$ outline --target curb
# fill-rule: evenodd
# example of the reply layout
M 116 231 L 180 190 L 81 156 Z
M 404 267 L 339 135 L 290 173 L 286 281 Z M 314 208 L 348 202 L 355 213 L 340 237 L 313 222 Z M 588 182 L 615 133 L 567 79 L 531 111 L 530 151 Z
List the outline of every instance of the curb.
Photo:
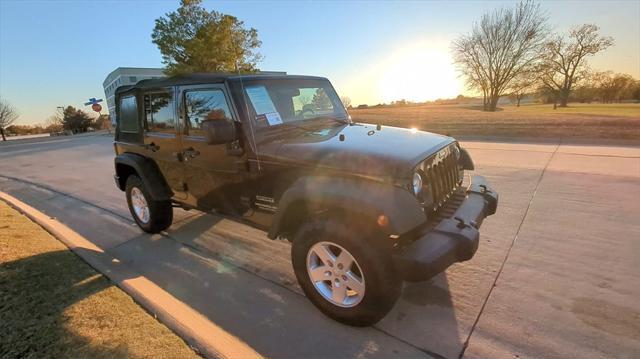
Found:
M 238 338 L 223 329 L 140 274 L 134 271 L 65 225 L 14 197 L 0 190 L 0 199 L 19 211 L 35 222 L 59 240 L 96 270 L 104 275 L 125 292 L 150 313 L 205 357 L 220 358 L 263 358 L 255 350 Z

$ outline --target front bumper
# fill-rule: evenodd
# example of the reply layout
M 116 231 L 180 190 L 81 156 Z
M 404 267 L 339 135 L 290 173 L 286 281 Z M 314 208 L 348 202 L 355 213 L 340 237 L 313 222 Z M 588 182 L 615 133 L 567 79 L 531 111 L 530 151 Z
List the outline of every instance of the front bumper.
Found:
M 423 230 L 414 241 L 394 254 L 394 261 L 397 268 L 404 280 L 414 282 L 427 280 L 445 270 L 454 263 L 471 259 L 477 250 L 479 242 L 479 228 L 484 218 L 497 212 L 498 194 L 489 187 L 484 177 L 480 176 L 474 176 L 468 189 L 466 197 L 453 216 L 442 220 L 435 228 Z

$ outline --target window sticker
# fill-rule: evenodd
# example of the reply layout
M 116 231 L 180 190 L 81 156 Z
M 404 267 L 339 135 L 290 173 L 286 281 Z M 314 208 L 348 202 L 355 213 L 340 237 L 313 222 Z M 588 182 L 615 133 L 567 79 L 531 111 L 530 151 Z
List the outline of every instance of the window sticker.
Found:
M 256 115 L 260 115 L 270 113 L 277 113 L 276 109 L 265 87 L 266 86 L 254 86 L 252 87 L 247 87 L 245 90 L 250 99 L 253 106 L 256 112 Z
M 271 112 L 265 114 L 267 121 L 270 126 L 281 124 L 283 123 L 283 122 L 278 112 Z

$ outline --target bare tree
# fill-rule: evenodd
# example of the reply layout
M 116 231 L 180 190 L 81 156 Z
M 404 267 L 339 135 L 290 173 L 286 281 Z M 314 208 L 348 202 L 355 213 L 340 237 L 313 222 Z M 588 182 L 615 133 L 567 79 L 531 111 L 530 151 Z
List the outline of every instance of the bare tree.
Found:
M 514 79 L 521 74 L 528 71 L 537 63 L 548 32 L 546 15 L 542 13 L 539 6 L 531 1 L 522 1 L 513 9 L 502 8 L 491 13 L 484 14 L 479 22 L 474 24 L 470 34 L 463 35 L 454 41 L 452 45 L 454 60 L 470 88 L 481 91 L 485 100 L 484 109 L 490 111 L 495 111 L 499 98 L 507 92 Z
M 580 103 L 590 103 L 598 97 L 599 93 L 598 86 L 599 86 L 601 77 L 599 72 L 584 71 L 581 81 L 573 86 L 570 97 L 570 101 L 572 100 L 577 101 Z
M 637 80 L 633 86 L 631 91 L 631 95 L 632 99 L 636 100 L 636 102 L 640 103 L 640 80 Z
M 302 104 L 300 105 L 304 106 L 311 103 L 311 97 L 307 95 L 300 95 L 299 97 L 298 95 L 298 101 Z
M 44 125 L 45 129 L 49 132 L 58 132 L 62 131 L 63 127 L 61 118 L 56 115 L 52 115 L 45 120 Z
M 93 122 L 92 126 L 97 130 L 103 130 L 105 129 L 110 130 L 111 125 L 111 121 L 110 120 L 109 115 L 102 115 L 102 114 L 93 120 Z
M 614 74 L 610 71 L 594 74 L 596 90 L 602 103 L 612 103 L 615 101 L 621 102 L 620 101 L 628 99 L 633 99 L 634 94 L 633 93 L 636 82 L 629 74 Z
M 527 71 L 523 72 L 514 78 L 509 88 L 510 95 L 509 96 L 512 101 L 515 103 L 518 108 L 522 99 L 528 94 L 535 91 L 538 84 L 534 71 Z
M 1 99 L 0 100 L 0 134 L 3 141 L 6 141 L 4 130 L 7 127 L 13 124 L 19 117 L 19 116 L 15 109 L 7 102 Z
M 572 88 L 582 79 L 586 77 L 587 72 L 587 68 L 585 59 L 598 53 L 613 45 L 613 38 L 609 37 L 600 36 L 598 26 L 591 24 L 585 24 L 581 26 L 573 28 L 569 33 L 568 38 L 560 35 L 556 35 L 549 41 L 545 44 L 545 48 L 543 60 L 538 70 L 541 80 L 546 87 L 556 92 L 560 103 L 560 107 L 566 107 Z
M 342 103 L 345 108 L 349 108 L 351 105 L 351 100 L 350 98 L 346 96 L 341 96 L 340 99 Z

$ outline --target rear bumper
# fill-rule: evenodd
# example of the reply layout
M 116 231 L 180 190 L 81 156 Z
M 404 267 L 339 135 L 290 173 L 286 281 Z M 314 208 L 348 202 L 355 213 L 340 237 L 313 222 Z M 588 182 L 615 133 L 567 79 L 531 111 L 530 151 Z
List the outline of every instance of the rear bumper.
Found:
M 466 198 L 458 208 L 452 217 L 443 220 L 434 228 L 418 234 L 418 238 L 409 245 L 399 250 L 394 256 L 394 263 L 405 281 L 422 281 L 427 280 L 445 270 L 454 263 L 471 259 L 477 250 L 479 242 L 479 228 L 484 218 L 497 212 L 498 194 L 489 187 L 483 176 L 474 176 L 468 189 Z

